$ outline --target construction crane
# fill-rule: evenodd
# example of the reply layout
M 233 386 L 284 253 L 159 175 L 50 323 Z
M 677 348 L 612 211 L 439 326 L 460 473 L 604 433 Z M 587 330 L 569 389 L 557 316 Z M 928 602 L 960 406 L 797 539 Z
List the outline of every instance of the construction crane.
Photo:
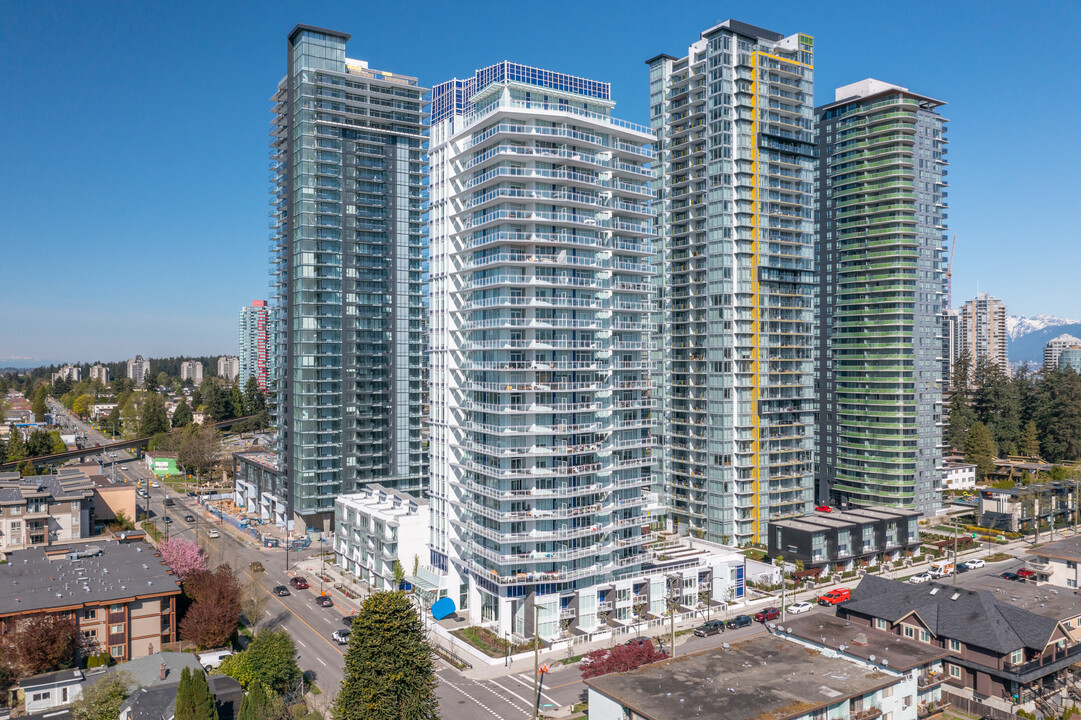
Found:
M 950 255 L 945 274 L 945 276 L 947 287 L 946 309 L 952 309 L 952 265 L 957 242 L 957 235 L 955 232 L 950 250 Z

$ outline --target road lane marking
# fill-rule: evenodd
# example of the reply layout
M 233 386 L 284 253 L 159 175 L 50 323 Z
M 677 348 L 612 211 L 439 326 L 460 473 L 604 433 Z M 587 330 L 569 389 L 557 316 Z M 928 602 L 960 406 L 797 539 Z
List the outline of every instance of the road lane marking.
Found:
M 504 716 L 491 709 L 472 696 L 467 693 L 455 684 L 445 680 L 444 685 L 456 691 L 472 702 L 476 705 L 497 718 L 503 719 Z M 520 708 L 515 707 L 516 710 L 520 710 Z
M 500 684 L 494 679 L 490 681 L 495 685 L 511 695 L 517 698 L 527 705 L 528 707 L 532 708 L 533 704 L 531 701 L 521 696 L 509 689 Z
M 327 666 L 326 662 L 320 657 L 315 658 L 322 664 L 326 667 Z
M 532 693 L 532 683 L 527 682 L 518 675 L 511 675 L 507 677 L 518 682 Z M 540 694 L 542 698 L 548 702 L 550 702 L 557 706 L 560 705 L 555 700 L 542 690 Z M 553 687 L 563 687 L 562 685 Z M 552 689 L 553 685 L 548 688 Z
M 298 638 L 297 637 L 296 642 L 299 644 L 304 647 L 306 647 L 306 645 L 303 641 Z
M 328 617 L 324 616 L 323 618 L 328 624 L 332 624 L 332 622 Z
M 321 639 L 340 654 L 344 656 L 346 654 L 338 648 L 335 643 L 320 634 L 305 620 L 283 602 L 280 597 L 273 595 L 268 588 L 260 582 L 246 569 L 241 571 L 252 580 L 272 598 L 277 601 L 280 605 L 316 634 Z M 296 640 L 303 645 L 302 641 Z

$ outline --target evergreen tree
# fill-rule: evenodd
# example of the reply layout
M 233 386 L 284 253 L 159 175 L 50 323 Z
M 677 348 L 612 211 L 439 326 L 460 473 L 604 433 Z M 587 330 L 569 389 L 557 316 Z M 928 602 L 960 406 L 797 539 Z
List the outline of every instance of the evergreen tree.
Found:
M 172 428 L 179 428 L 185 427 L 193 422 L 193 413 L 187 402 L 187 399 L 182 397 L 174 411 L 172 419 Z
M 1037 428 L 1034 420 L 1029 420 L 1026 424 L 1022 432 L 1019 448 L 1020 453 L 1025 456 L 1031 458 L 1038 458 L 1040 453 L 1040 447 Z
M 34 466 L 30 460 L 25 460 L 19 469 L 21 477 L 26 477 L 35 476 L 37 472 Z
M 254 376 L 250 376 L 247 381 L 245 387 L 246 414 L 251 415 L 255 415 L 266 409 L 266 400 L 265 396 L 258 386 L 257 380 Z
M 231 412 L 230 417 L 241 417 L 245 415 L 246 406 L 243 394 L 237 385 L 233 385 L 229 391 L 231 403 Z
M 366 598 L 354 622 L 350 645 L 345 660 L 345 674 L 333 710 L 334 720 L 394 720 L 405 718 L 412 720 L 435 720 L 438 716 L 438 704 L 435 694 L 436 681 L 431 649 L 424 637 L 421 622 L 414 608 L 402 592 L 376 592 Z
M 969 429 L 965 449 L 965 460 L 976 465 L 977 479 L 982 482 L 995 467 L 994 462 L 996 454 L 996 447 L 989 428 L 981 422 L 975 422 Z
M 11 431 L 8 438 L 7 449 L 7 459 L 10 461 L 20 461 L 29 457 L 28 450 L 22 434 L 22 431 L 16 428 Z
M 142 437 L 149 437 L 169 430 L 170 425 L 163 398 L 160 394 L 151 392 L 147 396 L 141 408 L 138 433 Z
M 238 720 L 263 720 L 267 714 L 268 697 L 264 686 L 259 682 L 254 682 L 244 696 L 239 711 Z
M 177 695 L 174 708 L 174 720 L 194 720 L 195 716 L 195 702 L 192 676 L 192 672 L 189 667 L 185 666 L 182 671 L 177 690 Z
M 191 720 L 220 720 L 213 695 L 210 690 L 205 674 L 195 669 L 192 673 L 192 682 L 194 714 Z M 175 720 L 180 720 L 179 716 Z
M 122 422 L 120 406 L 116 404 L 110 411 L 103 424 L 103 430 L 107 428 L 111 434 L 120 433 L 122 432 Z
M 1071 369 L 1063 370 L 1051 369 L 1044 372 L 1037 392 L 1039 408 L 1034 417 L 1045 459 L 1053 463 L 1081 459 L 1081 376 Z
M 47 411 L 47 407 L 46 398 L 48 394 L 48 390 L 49 386 L 45 384 L 40 384 L 35 389 L 32 398 L 32 411 L 36 422 L 44 422 Z

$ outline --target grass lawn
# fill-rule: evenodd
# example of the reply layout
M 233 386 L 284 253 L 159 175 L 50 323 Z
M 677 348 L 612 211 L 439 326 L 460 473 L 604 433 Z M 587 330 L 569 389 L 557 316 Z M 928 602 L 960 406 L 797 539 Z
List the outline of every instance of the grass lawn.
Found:
M 990 556 L 982 558 L 987 562 L 998 562 L 1015 559 L 1013 556 L 1005 553 L 996 553 Z
M 767 556 L 766 551 L 754 548 L 750 548 L 743 551 L 744 555 L 749 559 L 756 561 L 763 561 Z
M 148 521 L 144 521 L 141 525 L 142 529 L 153 539 L 155 543 L 162 541 L 164 537 L 163 533 L 158 529 L 155 523 Z

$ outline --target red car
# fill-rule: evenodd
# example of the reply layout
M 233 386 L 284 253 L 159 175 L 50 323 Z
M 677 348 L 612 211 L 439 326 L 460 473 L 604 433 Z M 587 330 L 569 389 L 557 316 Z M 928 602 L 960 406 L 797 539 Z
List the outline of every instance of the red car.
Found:
M 832 512 L 832 507 L 825 505 L 820 506 L 816 506 L 815 511 L 821 512 L 828 513 Z
M 290 584 L 296 589 L 300 590 L 309 588 L 309 584 L 307 580 L 303 577 L 297 576 L 299 577 L 294 577 L 290 580 Z
M 1036 576 L 1036 573 L 1034 571 L 1021 567 L 1016 572 L 1017 576 L 1022 579 L 1026 579 L 1031 578 Z
M 763 623 L 778 618 L 780 614 L 779 608 L 773 607 L 769 607 L 764 610 L 759 612 L 754 615 L 754 620 Z

